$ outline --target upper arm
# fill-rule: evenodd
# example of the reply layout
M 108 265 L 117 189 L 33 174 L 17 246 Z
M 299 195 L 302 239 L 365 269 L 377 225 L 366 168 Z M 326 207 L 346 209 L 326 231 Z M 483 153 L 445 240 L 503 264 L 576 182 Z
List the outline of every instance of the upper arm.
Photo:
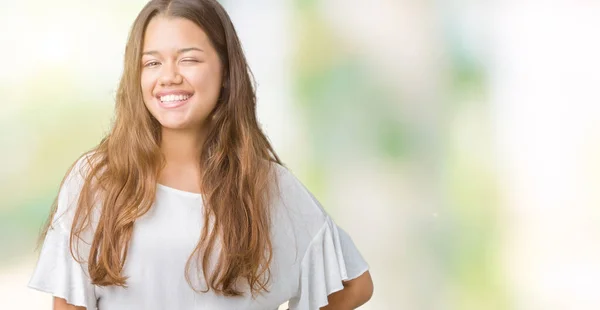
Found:
M 373 293 L 373 283 L 369 271 L 367 271 L 358 277 L 351 280 L 343 281 L 344 288 L 327 296 L 328 302 L 326 306 L 320 308 L 320 310 L 347 309 L 356 309 L 369 301 Z
M 86 308 L 84 307 L 72 305 L 67 303 L 65 299 L 58 297 L 53 297 L 53 310 L 86 310 Z
M 374 287 L 371 276 L 368 270 L 358 277 L 354 279 L 346 281 L 343 281 L 344 289 L 348 289 L 352 290 L 357 294 L 364 298 L 366 303 L 370 299 L 374 291 Z

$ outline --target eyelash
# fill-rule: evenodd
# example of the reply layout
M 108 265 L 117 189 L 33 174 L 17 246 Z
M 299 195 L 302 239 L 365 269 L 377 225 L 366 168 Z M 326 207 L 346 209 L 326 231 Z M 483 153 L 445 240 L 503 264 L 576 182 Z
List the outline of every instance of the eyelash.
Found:
M 147 63 L 143 66 L 147 67 L 151 67 L 153 63 L 154 65 L 155 63 L 158 64 L 158 62 L 156 61 L 152 61 Z
M 155 66 L 151 64 L 159 64 L 159 62 L 157 61 L 151 61 L 147 63 L 143 66 L 148 67 L 152 67 Z M 191 59 L 187 58 L 189 59 L 183 59 L 182 61 L 196 62 L 200 62 L 199 61 L 195 59 Z

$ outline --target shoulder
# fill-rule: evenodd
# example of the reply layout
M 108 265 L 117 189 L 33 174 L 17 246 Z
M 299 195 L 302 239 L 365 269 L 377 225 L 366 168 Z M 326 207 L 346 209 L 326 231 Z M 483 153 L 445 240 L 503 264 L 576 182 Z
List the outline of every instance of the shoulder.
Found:
M 290 170 L 288 168 L 276 163 L 273 163 L 273 169 L 277 179 L 278 193 L 288 202 L 292 202 L 289 200 L 297 200 L 304 203 L 302 206 L 305 212 L 314 212 L 314 213 L 326 216 L 327 214 L 324 208 L 306 185 Z
M 64 232 L 70 230 L 72 221 L 77 208 L 80 194 L 86 179 L 93 165 L 93 157 L 94 151 L 83 154 L 79 158 L 78 157 L 67 171 L 60 186 L 56 204 L 57 204 L 52 226 L 57 227 Z
M 78 183 L 86 178 L 92 166 L 92 159 L 94 151 L 85 153 L 76 159 L 69 170 L 67 171 L 63 185 L 68 183 L 68 185 L 75 185 L 72 183 Z
M 66 173 L 63 180 L 59 190 L 59 202 L 64 202 L 62 207 L 66 207 L 64 204 L 67 200 L 72 201 L 74 197 L 78 195 L 93 165 L 92 160 L 94 152 L 89 152 L 82 155 L 72 164 L 70 168 Z M 59 207 L 61 207 L 59 203 Z
M 273 170 L 276 180 L 277 188 L 273 200 L 273 211 L 275 215 L 274 221 L 276 221 L 275 226 L 285 225 L 289 228 L 293 228 L 294 232 L 310 239 L 317 234 L 322 227 L 327 221 L 329 215 L 319 201 L 294 173 L 284 166 L 274 163 Z

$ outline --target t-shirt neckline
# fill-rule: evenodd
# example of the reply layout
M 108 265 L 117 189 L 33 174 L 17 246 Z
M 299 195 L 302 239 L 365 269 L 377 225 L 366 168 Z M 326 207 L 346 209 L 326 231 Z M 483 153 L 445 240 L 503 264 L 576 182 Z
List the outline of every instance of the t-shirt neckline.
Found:
M 188 196 L 194 198 L 198 198 L 202 196 L 202 194 L 200 193 L 191 192 L 178 189 L 171 187 L 158 183 L 156 183 L 158 188 L 162 189 L 169 192 L 175 193 L 181 195 Z

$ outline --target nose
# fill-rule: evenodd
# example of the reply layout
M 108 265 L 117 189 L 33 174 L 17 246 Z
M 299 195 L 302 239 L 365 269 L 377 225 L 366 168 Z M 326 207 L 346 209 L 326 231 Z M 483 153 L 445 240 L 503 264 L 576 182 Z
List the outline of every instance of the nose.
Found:
M 166 85 L 179 84 L 181 83 L 183 78 L 182 77 L 178 71 L 178 70 L 177 66 L 170 64 L 166 64 L 162 66 L 162 69 L 160 74 L 159 81 L 161 85 Z

